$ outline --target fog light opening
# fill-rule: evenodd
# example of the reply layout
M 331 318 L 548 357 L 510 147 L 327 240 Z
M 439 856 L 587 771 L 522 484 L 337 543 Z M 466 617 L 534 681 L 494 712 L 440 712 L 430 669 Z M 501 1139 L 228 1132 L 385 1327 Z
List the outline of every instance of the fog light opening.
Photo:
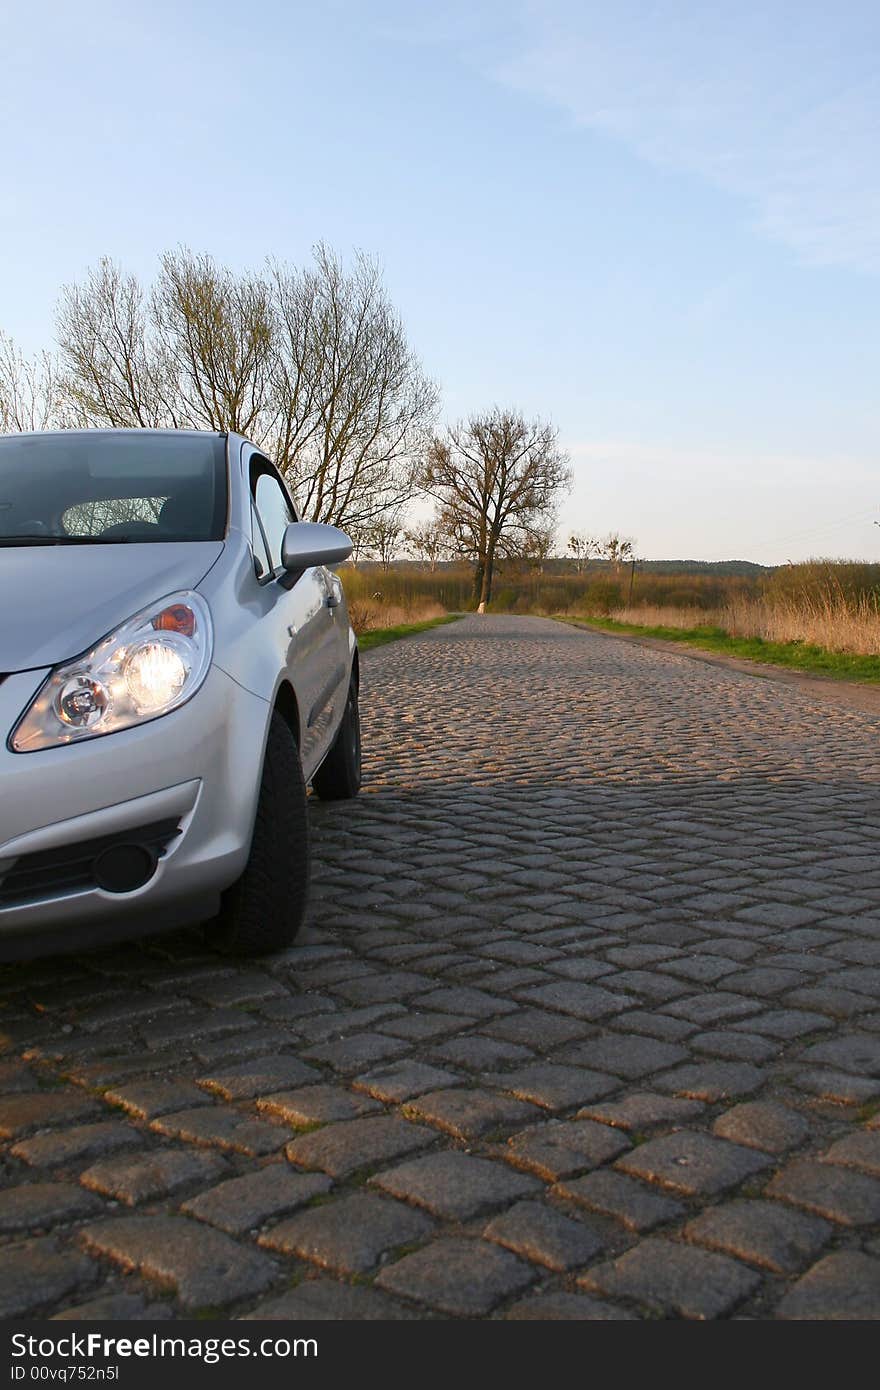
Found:
M 93 870 L 95 881 L 100 888 L 113 893 L 131 892 L 143 886 L 154 874 L 158 860 L 154 851 L 142 845 L 131 843 L 112 846 L 99 854 L 94 861 Z

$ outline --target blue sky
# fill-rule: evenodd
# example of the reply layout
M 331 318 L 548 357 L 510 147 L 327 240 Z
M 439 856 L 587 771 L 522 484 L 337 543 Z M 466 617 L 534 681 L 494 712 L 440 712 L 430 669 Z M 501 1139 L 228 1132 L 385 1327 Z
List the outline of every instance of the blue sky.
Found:
M 819 554 L 880 558 L 878 379 L 880 258 L 880 8 L 874 3 L 630 3 L 339 1 L 328 3 L 115 3 L 99 0 L 14 7 L 6 0 L 0 122 L 6 134 L 0 197 L 0 325 L 29 351 L 49 342 L 57 290 L 106 253 L 149 279 L 162 249 L 183 243 L 241 267 L 270 255 L 302 262 L 316 240 L 375 253 L 425 366 L 440 382 L 449 419 L 496 402 L 554 419 L 574 463 L 576 485 L 564 508 L 564 525 L 632 534 L 642 557 L 750 558 L 770 563 Z

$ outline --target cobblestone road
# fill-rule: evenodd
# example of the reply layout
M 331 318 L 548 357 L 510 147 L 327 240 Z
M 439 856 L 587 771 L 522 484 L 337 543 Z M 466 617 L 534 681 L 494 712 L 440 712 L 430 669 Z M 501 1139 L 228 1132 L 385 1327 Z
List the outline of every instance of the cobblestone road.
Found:
M 233 1317 L 398 1318 L 880 1317 L 880 795 L 876 716 L 819 702 L 798 690 L 537 619 L 473 618 L 367 655 L 363 663 L 367 783 L 357 803 L 313 806 L 316 860 L 311 922 L 304 944 L 277 958 L 238 967 L 211 954 L 191 934 L 2 970 L 0 1316 L 173 1318 L 212 1309 Z

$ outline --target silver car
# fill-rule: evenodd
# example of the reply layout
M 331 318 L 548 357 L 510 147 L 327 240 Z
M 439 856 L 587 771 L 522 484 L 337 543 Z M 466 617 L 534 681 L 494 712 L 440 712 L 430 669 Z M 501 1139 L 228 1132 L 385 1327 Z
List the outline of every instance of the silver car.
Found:
M 348 557 L 352 543 L 340 529 L 299 521 L 280 475 L 258 448 L 237 435 L 175 430 L 84 430 L 0 436 L 0 959 L 59 950 L 206 921 L 220 947 L 236 954 L 259 954 L 291 943 L 303 918 L 308 884 L 307 783 L 322 798 L 350 798 L 360 789 L 359 656 L 340 581 L 328 567 Z

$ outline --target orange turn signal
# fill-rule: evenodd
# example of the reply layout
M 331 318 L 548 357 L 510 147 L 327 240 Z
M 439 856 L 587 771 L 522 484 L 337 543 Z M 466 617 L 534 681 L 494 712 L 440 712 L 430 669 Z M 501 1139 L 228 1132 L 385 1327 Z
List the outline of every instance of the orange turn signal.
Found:
M 195 633 L 196 617 L 192 609 L 182 603 L 168 607 L 158 614 L 152 621 L 152 627 L 159 631 L 172 631 L 191 638 Z

